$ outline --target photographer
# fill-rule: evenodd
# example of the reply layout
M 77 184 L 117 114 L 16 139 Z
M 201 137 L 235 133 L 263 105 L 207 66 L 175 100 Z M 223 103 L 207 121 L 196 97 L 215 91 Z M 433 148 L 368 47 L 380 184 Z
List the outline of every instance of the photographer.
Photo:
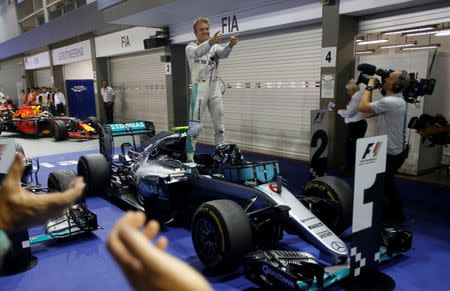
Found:
M 402 95 L 403 90 L 408 87 L 408 83 L 410 78 L 406 71 L 394 71 L 389 73 L 383 80 L 382 86 L 386 93 L 384 97 L 377 101 L 372 102 L 372 93 L 377 84 L 378 80 L 371 77 L 362 96 L 359 106 L 359 110 L 364 113 L 366 117 L 378 116 L 378 135 L 387 135 L 387 154 L 385 180 L 383 192 L 383 203 L 382 207 L 383 219 L 385 225 L 404 223 L 405 219 L 400 193 L 396 188 L 394 182 L 394 175 L 401 166 L 407 157 L 408 153 L 408 148 L 405 141 L 407 104 Z

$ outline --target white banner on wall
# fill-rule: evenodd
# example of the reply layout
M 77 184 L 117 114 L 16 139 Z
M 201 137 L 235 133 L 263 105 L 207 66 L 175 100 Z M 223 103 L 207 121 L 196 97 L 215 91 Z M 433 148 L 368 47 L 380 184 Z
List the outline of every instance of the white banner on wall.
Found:
M 45 51 L 47 52 L 44 52 L 29 56 L 25 57 L 24 58 L 25 70 L 29 70 L 47 67 L 51 66 L 50 65 L 50 56 L 49 51 Z
M 148 38 L 156 34 L 156 31 L 161 30 L 156 28 L 140 27 L 135 27 L 133 28 L 109 34 L 95 38 L 96 57 L 102 57 L 144 51 L 144 47 L 143 40 Z
M 53 64 L 58 65 L 66 64 L 91 59 L 91 50 L 90 41 L 86 40 L 78 43 L 52 50 L 52 54 Z
M 318 23 L 321 21 L 322 13 L 322 6 L 319 2 L 302 5 L 298 4 L 298 1 L 274 1 L 265 5 L 260 5 L 251 9 L 236 10 L 236 11 L 211 17 L 209 17 L 211 35 L 220 30 L 225 37 L 223 43 L 234 33 L 243 32 L 265 30 L 271 27 L 278 27 L 305 24 L 303 25 Z M 187 22 L 174 24 L 170 26 L 171 40 L 172 44 L 187 42 L 195 39 L 192 24 L 193 19 Z

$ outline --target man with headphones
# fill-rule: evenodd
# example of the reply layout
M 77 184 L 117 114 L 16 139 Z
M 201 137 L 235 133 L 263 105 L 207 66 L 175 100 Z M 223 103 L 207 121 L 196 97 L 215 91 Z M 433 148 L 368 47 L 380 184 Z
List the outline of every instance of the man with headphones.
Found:
M 384 97 L 379 100 L 372 102 L 372 93 L 377 81 L 374 77 L 370 79 L 361 99 L 359 106 L 359 111 L 363 112 L 367 118 L 377 115 L 378 119 L 378 135 L 387 135 L 387 153 L 386 168 L 382 207 L 383 223 L 386 225 L 403 223 L 405 220 L 403 205 L 399 191 L 395 188 L 394 176 L 407 157 L 408 153 L 408 147 L 406 144 L 406 124 L 407 104 L 403 97 L 402 92 L 407 86 L 410 79 L 409 74 L 405 71 L 393 71 L 384 79 L 383 88 L 386 93 Z

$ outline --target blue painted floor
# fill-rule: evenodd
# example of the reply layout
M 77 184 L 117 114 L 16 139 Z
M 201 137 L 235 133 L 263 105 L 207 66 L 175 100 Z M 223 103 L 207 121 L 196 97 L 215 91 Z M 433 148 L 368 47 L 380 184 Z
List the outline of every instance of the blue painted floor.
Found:
M 0 277 L 0 290 L 111 290 L 127 290 L 131 289 L 106 249 L 105 243 L 114 222 L 125 212 L 102 198 L 90 197 L 87 205 L 98 215 L 99 224 L 104 228 L 89 235 L 69 241 L 60 241 L 32 246 L 32 252 L 38 259 L 37 266 L 27 272 L 7 277 Z M 396 290 L 450 290 L 450 187 L 426 184 L 402 180 L 397 182 L 405 202 L 406 213 L 408 217 L 408 226 L 414 233 L 413 249 L 404 255 L 381 266 L 380 270 L 394 279 L 396 283 Z M 196 256 L 192 245 L 190 233 L 183 228 L 169 228 L 161 231 L 170 241 L 168 251 L 202 272 L 202 265 Z M 278 158 L 283 177 L 287 179 L 289 190 L 296 194 L 307 181 L 308 165 L 297 161 Z M 69 169 L 76 170 L 76 162 L 81 154 L 96 152 L 90 151 L 41 157 L 40 183 L 45 184 L 48 173 L 57 169 Z M 250 290 L 258 287 L 243 277 L 241 268 L 236 273 L 217 277 L 208 277 L 215 290 Z M 296 236 L 286 235 L 281 246 L 299 249 L 319 255 L 315 249 L 299 240 Z M 274 158 L 251 154 L 245 154 L 248 160 L 264 159 L 269 160 Z M 30 237 L 44 232 L 39 226 L 30 230 Z M 200 147 L 200 151 L 208 151 L 208 147 Z M 340 286 L 334 286 L 331 290 L 341 290 Z M 345 178 L 352 184 L 351 179 Z

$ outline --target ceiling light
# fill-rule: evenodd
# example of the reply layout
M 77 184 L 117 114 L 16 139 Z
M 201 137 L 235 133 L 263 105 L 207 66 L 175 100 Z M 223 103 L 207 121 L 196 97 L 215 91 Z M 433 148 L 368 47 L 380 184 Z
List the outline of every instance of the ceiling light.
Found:
M 394 45 L 382 46 L 378 48 L 383 49 L 397 48 L 408 47 L 415 46 L 416 44 L 416 42 L 410 42 L 412 43 L 408 43 L 402 44 Z
M 438 32 L 438 30 L 432 30 L 430 31 L 419 32 L 411 33 L 406 33 L 401 36 L 405 36 L 408 37 L 413 36 L 418 36 L 423 35 L 434 34 Z
M 427 27 L 416 28 L 400 30 L 393 31 L 389 31 L 382 34 L 383 35 L 392 35 L 406 33 L 420 32 L 427 31 L 435 29 L 435 27 L 431 26 Z
M 358 51 L 355 52 L 356 55 L 365 54 L 369 54 L 374 52 L 373 48 L 372 50 Z
M 407 47 L 400 49 L 406 51 L 417 50 L 432 49 L 440 47 L 440 44 L 433 44 L 431 45 L 417 46 L 411 47 Z
M 357 45 L 367 45 L 371 44 L 384 43 L 389 41 L 385 39 L 381 39 L 379 40 L 375 40 L 365 41 L 357 42 Z
M 436 33 L 435 36 L 446 36 L 450 35 L 450 29 L 445 29 L 447 30 L 442 30 Z

